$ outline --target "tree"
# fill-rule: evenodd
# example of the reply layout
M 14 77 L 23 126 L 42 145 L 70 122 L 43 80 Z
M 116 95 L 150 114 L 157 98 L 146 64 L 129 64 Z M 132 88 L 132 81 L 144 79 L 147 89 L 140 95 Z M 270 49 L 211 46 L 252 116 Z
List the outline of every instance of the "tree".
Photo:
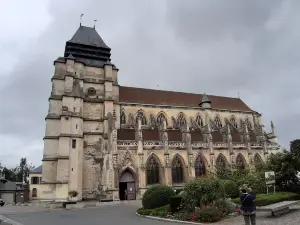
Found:
M 298 172 L 296 167 L 297 161 L 297 159 L 291 152 L 285 151 L 284 152 L 275 154 L 276 155 L 271 155 L 269 159 L 265 166 L 265 170 L 271 171 L 275 171 L 276 184 L 279 188 L 284 189 L 289 189 L 291 186 L 299 184 L 299 180 L 297 176 L 297 172 Z
M 298 171 L 300 171 L 300 139 L 297 139 L 290 142 L 290 151 L 295 158 L 296 164 L 295 164 Z

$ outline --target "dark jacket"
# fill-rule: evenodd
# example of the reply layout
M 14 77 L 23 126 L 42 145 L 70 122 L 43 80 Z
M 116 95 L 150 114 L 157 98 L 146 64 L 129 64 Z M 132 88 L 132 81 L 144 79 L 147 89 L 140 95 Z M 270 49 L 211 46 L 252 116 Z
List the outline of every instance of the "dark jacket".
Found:
M 242 206 L 241 205 L 241 210 L 245 212 L 251 212 L 255 210 L 256 208 L 254 200 L 255 200 L 256 196 L 256 194 L 244 194 L 240 195 L 241 204 Z

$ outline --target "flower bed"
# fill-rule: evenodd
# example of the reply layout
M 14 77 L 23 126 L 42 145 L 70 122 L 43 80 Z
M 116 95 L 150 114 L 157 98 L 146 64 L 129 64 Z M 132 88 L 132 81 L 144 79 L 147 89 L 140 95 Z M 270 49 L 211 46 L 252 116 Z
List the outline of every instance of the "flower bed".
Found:
M 270 193 L 271 194 L 259 194 L 257 195 L 255 200 L 256 206 L 264 206 L 280 202 L 285 201 L 294 200 L 298 200 L 300 199 L 300 195 L 296 193 L 286 192 L 278 192 L 274 194 Z M 240 198 L 234 198 L 236 199 L 232 199 L 232 203 L 233 202 L 237 204 L 240 204 Z
M 143 197 L 143 208 L 138 209 L 137 212 L 139 215 L 156 217 L 184 221 L 209 222 L 215 222 L 219 221 L 228 215 L 234 213 L 235 209 L 235 205 L 225 198 L 225 194 L 224 183 L 217 179 L 205 180 L 198 179 L 187 182 L 183 190 L 181 193 L 176 196 L 174 190 L 170 191 L 170 187 L 163 185 L 157 185 L 153 186 L 146 191 Z

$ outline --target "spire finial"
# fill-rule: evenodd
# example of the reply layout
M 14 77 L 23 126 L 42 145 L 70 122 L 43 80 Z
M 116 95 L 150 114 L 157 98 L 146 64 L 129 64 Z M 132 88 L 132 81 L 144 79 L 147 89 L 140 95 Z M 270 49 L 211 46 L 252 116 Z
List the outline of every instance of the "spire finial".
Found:
M 94 30 L 95 28 L 95 27 L 97 20 L 94 20 Z
M 80 26 L 82 26 L 82 19 L 84 15 L 85 14 L 81 14 L 80 17 Z

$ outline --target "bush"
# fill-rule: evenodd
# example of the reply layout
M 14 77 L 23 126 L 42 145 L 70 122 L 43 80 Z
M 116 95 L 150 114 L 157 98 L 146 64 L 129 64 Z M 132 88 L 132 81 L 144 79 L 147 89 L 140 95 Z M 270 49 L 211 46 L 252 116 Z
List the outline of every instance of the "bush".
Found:
M 205 206 L 213 204 L 217 199 L 223 198 L 225 197 L 225 193 L 224 186 L 221 181 L 217 179 L 209 180 L 205 180 L 200 179 L 196 180 L 193 180 L 186 183 L 184 189 L 185 195 L 183 196 L 183 200 L 185 208 L 189 211 L 194 211 L 195 207 Z
M 285 201 L 294 200 L 298 200 L 300 199 L 300 195 L 296 193 L 284 192 L 278 192 L 274 194 L 258 194 L 256 197 L 255 202 L 256 206 L 264 206 L 280 202 Z M 232 200 L 232 201 L 237 204 L 240 204 L 240 198 L 236 198 Z
M 170 210 L 170 209 L 169 205 L 165 205 L 167 206 L 163 206 L 158 208 L 152 209 L 152 211 L 150 215 L 154 216 L 165 217 L 166 215 Z
M 150 209 L 145 209 L 141 208 L 137 210 L 137 213 L 141 215 L 149 215 L 154 216 L 165 217 L 169 211 L 169 205 L 165 205 L 167 206 L 158 207 L 160 208 Z
M 137 210 L 137 213 L 141 215 L 151 215 L 152 209 L 145 209 L 141 208 Z
M 216 222 L 221 220 L 222 216 L 221 212 L 216 208 L 215 207 L 211 207 L 209 208 L 205 208 L 201 210 L 202 211 L 196 213 L 197 220 L 201 222 Z
M 192 219 L 193 213 L 185 211 L 180 211 L 173 214 L 173 219 L 183 221 L 190 221 Z
M 232 212 L 234 211 L 235 207 L 235 205 L 233 203 L 226 199 L 220 199 L 215 202 L 215 206 L 222 214 L 223 215 L 227 215 Z
M 231 180 L 224 180 L 222 181 L 224 186 L 226 196 L 231 198 L 235 198 L 239 196 L 239 189 L 237 183 Z
M 175 195 L 174 190 L 170 187 L 166 185 L 162 184 L 158 184 L 150 187 L 144 194 L 142 200 L 142 204 L 144 209 L 152 209 L 167 205 L 169 204 L 169 198 Z
M 170 209 L 172 213 L 174 213 L 178 211 L 178 207 L 179 208 L 182 201 L 182 196 L 178 195 L 174 196 L 173 195 L 170 199 Z
M 241 185 L 246 184 L 249 188 L 250 186 L 254 193 L 264 193 L 266 189 L 264 174 L 262 177 L 262 174 L 258 173 L 255 174 L 249 174 L 242 177 L 241 177 L 236 181 L 238 186 L 243 186 Z
M 183 188 L 179 189 L 175 189 L 175 193 L 176 195 L 180 194 L 183 190 Z

